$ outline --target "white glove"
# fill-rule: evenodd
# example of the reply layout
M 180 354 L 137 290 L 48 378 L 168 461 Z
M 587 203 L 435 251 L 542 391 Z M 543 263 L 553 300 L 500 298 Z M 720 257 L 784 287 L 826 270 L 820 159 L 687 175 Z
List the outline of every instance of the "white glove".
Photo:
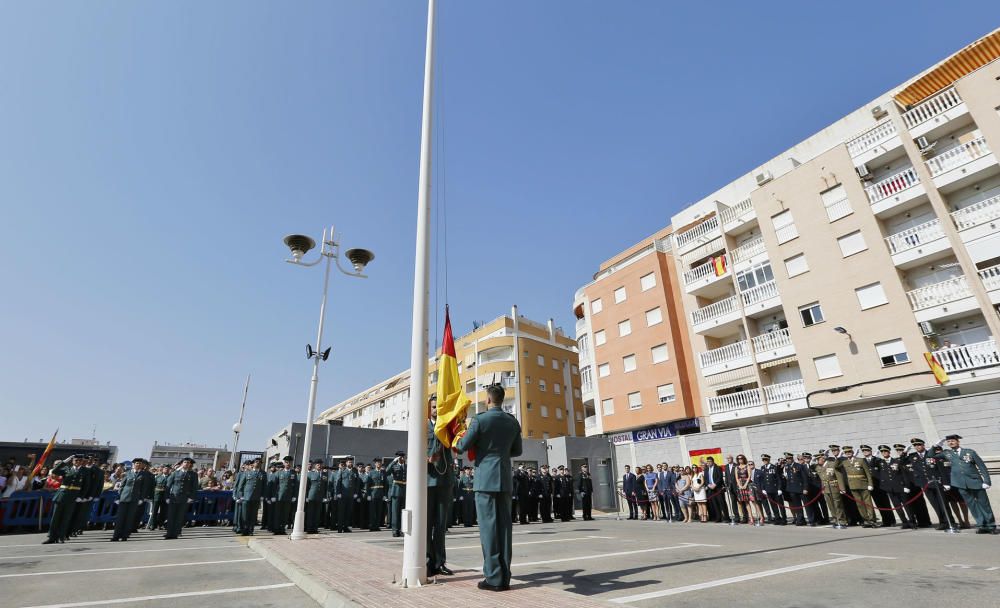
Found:
M 326 503 L 330 502 L 330 499 L 328 498 L 326 498 L 322 500 L 324 501 L 322 502 Z
M 293 503 L 297 501 L 297 497 L 293 497 L 291 500 Z
M 275 498 L 271 498 L 270 501 L 270 503 L 275 503 L 276 501 L 276 499 Z
M 778 496 L 782 496 L 783 495 L 783 491 L 779 490 L 778 492 Z
M 119 500 L 115 500 L 114 503 L 115 504 L 117 505 L 121 503 L 120 502 Z
M 187 503 L 189 503 L 189 504 L 194 502 L 194 500 L 189 498 L 188 500 L 187 498 Z
M 336 494 L 335 497 L 337 499 L 339 499 L 343 496 L 340 494 Z
M 991 488 L 990 484 L 983 483 L 982 485 L 982 489 L 985 490 L 987 490 Z
M 74 502 L 81 503 L 85 501 L 81 498 L 76 498 Z
M 244 501 L 244 499 L 240 498 L 239 498 L 235 501 L 238 503 L 240 503 Z
M 768 494 L 769 493 L 765 490 L 762 490 L 763 495 L 767 496 Z
M 353 497 L 356 498 L 359 496 L 356 494 L 354 494 Z
M 905 488 L 903 489 L 904 493 L 910 493 L 910 489 L 909 488 Z
M 464 500 L 464 497 L 461 496 L 457 499 L 460 501 Z
M 946 491 L 950 491 L 951 487 L 949 485 L 945 485 L 943 486 Z
M 373 499 L 370 497 L 371 496 L 367 497 L 367 501 L 369 501 L 369 502 Z
M 873 491 L 873 486 L 868 486 L 867 489 L 869 491 Z
M 170 504 L 171 501 L 168 497 L 165 501 L 166 504 Z

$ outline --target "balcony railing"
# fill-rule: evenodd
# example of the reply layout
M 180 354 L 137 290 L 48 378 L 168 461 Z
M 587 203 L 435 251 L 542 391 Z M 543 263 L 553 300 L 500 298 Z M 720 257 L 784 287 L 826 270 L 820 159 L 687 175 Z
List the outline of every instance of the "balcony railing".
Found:
M 684 273 L 683 276 L 685 287 L 706 277 L 715 275 L 715 264 L 711 261 L 694 268 Z
M 754 256 L 764 252 L 766 248 L 762 237 L 758 237 L 739 246 L 731 251 L 730 256 L 733 263 L 747 260 Z
M 951 213 L 954 223 L 959 230 L 970 228 L 993 220 L 1000 219 L 1000 195 L 997 195 L 978 202 Z
M 730 297 L 716 302 L 692 312 L 692 324 L 695 325 L 712 320 L 737 311 L 737 299 L 735 295 Z
M 889 236 L 885 240 L 891 254 L 897 254 L 914 248 L 944 236 L 944 233 L 938 218 L 930 221 L 910 228 Z
M 978 271 L 978 274 L 987 290 L 990 291 L 1000 289 L 1000 265 L 996 265 Z
M 700 363 L 702 369 L 738 360 L 744 358 L 748 358 L 750 354 L 747 340 L 738 342 L 704 352 L 699 354 Z
M 708 397 L 709 410 L 711 414 L 718 414 L 761 406 L 763 402 L 760 389 L 750 389 L 750 390 L 733 393 L 721 396 L 713 397 Z
M 792 345 L 789 330 L 786 328 L 759 335 L 751 339 L 755 353 L 762 353 L 774 351 Z
M 948 373 L 960 372 L 1000 364 L 1000 351 L 999 353 L 994 338 L 986 341 L 967 345 L 947 347 L 933 352 L 934 357 Z
M 935 177 L 953 169 L 968 163 L 989 153 L 989 148 L 984 137 L 980 136 L 968 142 L 944 151 L 926 161 L 927 166 L 932 176 Z
M 723 209 L 720 213 L 722 224 L 725 225 L 731 222 L 741 219 L 745 216 L 748 216 L 754 212 L 754 209 L 750 198 L 746 198 L 735 205 L 734 206 Z
M 853 210 L 850 203 L 849 198 L 845 197 L 826 206 L 826 211 L 830 222 L 831 222 L 851 214 Z
M 906 112 L 902 116 L 907 127 L 911 129 L 928 120 L 962 103 L 962 100 L 955 89 L 952 87 L 925 100 Z
M 866 187 L 865 190 L 871 203 L 874 204 L 911 187 L 919 183 L 919 178 L 913 167 L 908 168 L 872 184 Z
M 961 275 L 942 282 L 929 285 L 906 292 L 913 311 L 917 311 L 955 301 L 973 295 L 965 276 Z
M 745 291 L 741 292 L 744 306 L 750 306 L 770 298 L 778 297 L 777 283 L 772 280 L 753 287 Z
M 585 417 L 584 422 L 585 430 L 591 430 L 597 427 L 597 419 L 596 415 L 592 415 Z
M 852 157 L 856 157 L 873 148 L 885 141 L 895 136 L 897 132 L 895 125 L 890 118 L 880 123 L 847 142 L 847 147 L 848 151 Z
M 675 235 L 676 248 L 680 249 L 690 244 L 705 239 L 719 230 L 719 220 L 717 215 L 712 217 L 698 225 L 690 229 Z
M 791 381 L 767 386 L 764 387 L 764 393 L 766 400 L 769 404 L 790 401 L 798 399 L 804 399 L 806 394 L 804 383 L 805 382 L 801 379 Z

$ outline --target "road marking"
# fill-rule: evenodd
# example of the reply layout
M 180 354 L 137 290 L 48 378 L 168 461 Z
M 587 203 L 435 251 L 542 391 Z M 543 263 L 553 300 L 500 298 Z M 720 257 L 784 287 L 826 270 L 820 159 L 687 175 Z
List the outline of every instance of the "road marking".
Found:
M 17 556 L 0 556 L 0 560 L 19 559 L 34 559 L 54 557 L 83 557 L 99 555 L 116 554 L 144 553 L 155 552 L 182 551 L 188 551 L 208 549 L 242 549 L 246 547 L 238 544 L 229 544 L 227 545 L 187 547 L 178 547 L 159 549 L 127 550 L 115 551 L 87 552 L 58 553 Z
M 277 584 L 249 587 L 220 589 L 207 591 L 187 592 L 159 595 L 80 602 L 30 606 L 22 608 L 77 608 L 89 606 L 100 606 L 124 603 L 199 596 L 254 591 L 260 591 L 291 587 L 295 584 L 290 582 Z
M 248 562 L 261 561 L 266 558 L 261 557 L 253 558 L 231 560 L 223 560 L 196 562 L 145 565 L 141 566 L 117 567 L 93 569 L 42 572 L 9 574 L 0 575 L 0 578 L 9 578 L 30 576 L 57 575 L 85 573 L 149 569 L 175 567 L 209 565 Z
M 586 536 L 584 537 L 576 537 L 561 539 L 553 539 L 538 541 L 518 542 L 512 543 L 512 546 L 517 546 L 543 544 L 579 541 L 598 539 L 613 539 L 616 537 L 604 536 Z M 481 545 L 466 545 L 468 546 L 447 547 L 448 550 L 477 549 L 481 549 Z
M 679 545 L 639 550 L 619 552 L 605 553 L 594 555 L 589 555 L 521 563 L 517 562 L 512 563 L 511 568 L 524 567 L 571 561 L 577 561 L 608 558 L 606 557 L 623 556 L 653 552 L 700 547 L 720 547 L 721 545 L 704 544 L 696 543 L 683 543 Z
M 610 599 L 611 603 L 623 604 L 675 595 L 751 580 L 834 564 L 868 558 L 872 556 L 844 554 L 830 554 L 840 556 L 831 559 L 801 564 L 744 575 L 732 577 L 664 590 Z M 889 557 L 876 557 L 876 559 L 896 559 Z

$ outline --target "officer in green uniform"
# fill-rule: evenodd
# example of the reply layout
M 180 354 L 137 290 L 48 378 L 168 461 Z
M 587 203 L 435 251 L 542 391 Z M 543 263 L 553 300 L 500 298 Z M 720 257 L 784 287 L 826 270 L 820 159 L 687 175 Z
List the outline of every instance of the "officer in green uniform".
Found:
M 453 465 L 454 459 L 451 450 L 444 447 L 433 431 L 437 417 L 436 404 L 436 396 L 432 395 L 429 402 L 431 416 L 427 424 L 427 576 L 433 576 L 438 574 L 451 575 L 452 571 L 446 565 L 445 537 L 449 518 L 449 506 L 453 499 L 453 487 L 454 480 Z
M 96 462 L 96 455 L 92 453 L 83 455 L 84 461 L 80 468 L 81 473 L 80 484 L 81 489 L 78 496 L 79 500 L 75 501 L 73 520 L 70 526 L 69 535 L 74 537 L 79 535 L 85 530 L 93 509 L 95 499 L 99 498 L 103 491 L 104 474 Z
M 837 529 L 847 529 L 847 524 L 842 495 L 846 493 L 847 485 L 846 473 L 842 462 L 839 458 L 840 446 L 831 443 L 828 452 L 824 455 L 820 454 L 820 460 L 817 470 L 820 474 L 830 519 L 833 523 L 832 528 Z
M 337 529 L 338 523 L 338 516 L 339 502 L 336 496 L 336 487 L 343 468 L 343 461 L 338 466 L 338 467 L 328 472 L 327 481 L 327 494 L 325 507 L 326 513 L 326 521 L 325 528 L 332 530 Z
M 155 480 L 149 472 L 145 470 L 147 463 L 143 458 L 134 458 L 132 469 L 127 473 L 119 491 L 119 497 L 114 503 L 118 505 L 113 534 L 111 542 L 127 541 L 134 528 L 139 506 L 144 506 L 147 500 L 151 498 L 154 490 Z
M 843 446 L 845 458 L 842 462 L 844 472 L 846 476 L 847 486 L 851 494 L 856 500 L 858 510 L 863 522 L 862 528 L 872 528 L 876 527 L 873 501 L 871 495 L 874 485 L 870 469 L 864 458 L 855 456 L 853 446 Z
M 70 527 L 74 522 L 75 509 L 80 499 L 81 479 L 85 475 L 81 470 L 83 455 L 74 455 L 66 461 L 56 461 L 50 474 L 54 476 L 61 476 L 62 480 L 60 488 L 56 491 L 53 497 L 53 513 L 51 519 L 47 539 L 41 544 L 63 543 L 68 536 Z
M 249 464 L 249 469 L 241 473 L 235 485 L 233 493 L 239 507 L 239 516 L 236 523 L 236 532 L 244 536 L 253 535 L 261 502 L 267 489 L 268 476 L 260 468 L 262 459 L 258 458 Z
M 505 391 L 499 384 L 493 384 L 487 388 L 487 402 L 490 408 L 473 419 L 468 430 L 457 442 L 457 448 L 461 453 L 472 449 L 475 453 L 475 474 L 474 485 L 481 544 L 484 560 L 483 567 L 484 579 L 477 584 L 480 589 L 495 591 L 509 590 L 512 549 L 512 529 L 511 506 L 512 481 L 511 458 L 522 454 L 521 427 L 515 418 L 501 409 Z
M 587 463 L 581 466 L 581 471 L 577 478 L 576 484 L 576 488 L 581 500 L 584 521 L 593 521 L 592 512 L 593 481 Z
M 154 489 L 150 512 L 146 528 L 149 530 L 154 530 L 163 526 L 166 519 L 166 481 L 171 471 L 170 465 L 163 465 L 156 470 L 154 477 Z
M 268 464 L 266 473 L 265 484 L 261 496 L 262 509 L 261 522 L 261 528 L 271 532 L 275 498 L 275 478 L 278 468 L 278 461 L 273 461 Z
M 476 507 L 475 498 L 474 475 L 472 466 L 465 466 L 461 477 L 459 481 L 460 495 L 460 503 L 462 506 L 462 518 L 464 527 L 472 527 L 476 525 Z
M 353 517 L 354 506 L 360 487 L 360 480 L 357 472 L 353 465 L 353 458 L 347 458 L 343 461 L 344 467 L 338 476 L 335 491 L 335 498 L 337 502 L 337 533 L 350 533 Z
M 366 497 L 368 505 L 369 515 L 369 531 L 379 531 L 385 520 L 386 476 L 382 469 L 382 464 L 381 459 L 377 458 L 374 461 L 374 467 L 368 477 L 368 483 Z
M 984 461 L 974 450 L 960 446 L 961 435 L 952 434 L 943 439 L 949 447 L 943 449 L 941 456 L 950 466 L 950 485 L 944 487 L 946 491 L 953 487 L 957 488 L 976 522 L 979 534 L 997 534 L 995 518 L 986 492 L 991 486 L 991 479 Z
M 169 475 L 166 482 L 166 488 L 167 518 L 165 539 L 175 539 L 179 537 L 186 521 L 189 504 L 193 502 L 199 487 L 198 476 L 192 469 L 194 462 L 192 458 L 186 457 L 179 464 L 178 468 Z
M 403 535 L 401 529 L 402 511 L 405 507 L 406 481 L 407 473 L 405 461 L 405 451 L 396 451 L 394 460 L 386 467 L 386 477 L 389 487 L 388 497 L 389 501 L 389 522 L 395 538 Z
M 283 535 L 292 515 L 294 504 L 297 500 L 298 486 L 298 477 L 293 468 L 294 457 L 286 455 L 283 459 L 283 469 L 278 470 L 273 477 L 272 486 L 271 521 L 271 532 L 276 535 Z
M 305 522 L 305 533 L 319 533 L 319 527 L 325 499 L 327 494 L 326 479 L 323 475 L 321 470 L 323 463 L 323 459 L 316 459 L 310 463 L 310 468 L 305 475 L 306 487 Z

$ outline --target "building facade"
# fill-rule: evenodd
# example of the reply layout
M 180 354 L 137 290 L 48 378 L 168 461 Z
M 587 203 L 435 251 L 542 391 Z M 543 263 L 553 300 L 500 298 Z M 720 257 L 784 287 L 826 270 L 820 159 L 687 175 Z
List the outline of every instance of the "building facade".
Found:
M 1000 358 L 995 339 L 1000 329 L 1000 165 L 995 154 L 1000 140 L 1000 29 L 671 217 L 670 248 L 680 290 L 673 305 L 682 310 L 706 426 L 715 429 L 997 389 L 1000 384 Z M 946 386 L 938 386 L 923 355 L 930 352 L 951 376 Z
M 220 447 L 213 447 L 200 444 L 189 443 L 171 444 L 161 444 L 154 442 L 149 458 L 150 464 L 154 466 L 163 464 L 176 465 L 182 458 L 189 457 L 195 461 L 195 468 L 212 467 L 220 468 L 226 466 L 231 455 L 226 446 Z

